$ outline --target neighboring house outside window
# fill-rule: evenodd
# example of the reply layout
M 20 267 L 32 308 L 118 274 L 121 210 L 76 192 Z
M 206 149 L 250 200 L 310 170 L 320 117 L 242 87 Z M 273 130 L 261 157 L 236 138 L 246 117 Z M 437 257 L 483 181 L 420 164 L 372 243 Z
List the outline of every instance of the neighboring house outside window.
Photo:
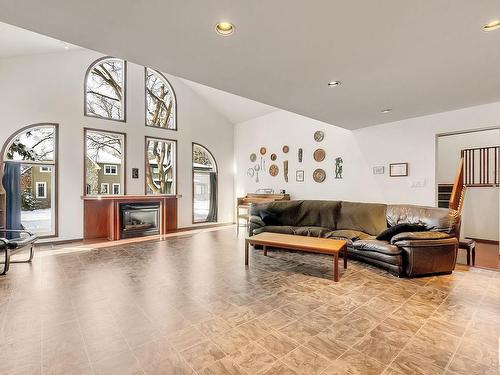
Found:
M 113 183 L 112 188 L 112 194 L 117 195 L 121 194 L 120 193 L 120 184 L 118 183 Z
M 107 175 L 117 175 L 117 166 L 115 165 L 104 165 L 104 174 Z
M 88 195 L 97 195 L 102 194 L 102 184 L 108 184 L 108 189 L 106 194 L 113 194 L 118 188 L 121 194 L 125 193 L 121 187 L 124 186 L 125 178 L 125 160 L 124 156 L 125 152 L 125 135 L 121 133 L 108 132 L 85 129 L 86 146 L 85 183 L 85 193 Z M 120 186 L 114 189 L 114 183 Z
M 109 194 L 109 184 L 107 183 L 101 183 L 101 187 L 100 192 L 102 194 Z
M 47 183 L 45 182 L 36 182 L 36 198 L 43 199 L 45 199 L 47 196 Z

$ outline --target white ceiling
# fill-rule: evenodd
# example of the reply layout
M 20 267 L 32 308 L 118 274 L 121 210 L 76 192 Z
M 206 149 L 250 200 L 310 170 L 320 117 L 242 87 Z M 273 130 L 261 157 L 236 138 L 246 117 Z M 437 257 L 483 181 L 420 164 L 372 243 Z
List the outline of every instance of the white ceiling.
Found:
M 98 0 L 75 1 L 59 0 L 0 0 L 0 20 L 98 51 L 116 56 L 212 87 L 343 127 L 351 129 L 500 100 L 500 30 L 484 33 L 480 27 L 491 19 L 500 17 L 500 0 L 421 0 L 412 2 L 397 0 L 318 0 L 313 2 L 300 0 L 275 0 L 266 2 L 242 0 L 150 0 L 146 1 Z M 233 21 L 237 30 L 231 37 L 220 37 L 214 33 L 214 24 L 222 20 Z M 327 88 L 329 80 L 340 80 L 343 84 L 337 88 Z M 380 114 L 382 108 L 394 108 L 390 114 Z
M 277 108 L 248 99 L 216 89 L 187 80 L 183 79 L 184 82 L 218 112 L 224 116 L 228 121 L 234 124 L 242 123 L 251 119 L 265 115 L 278 110 Z
M 5 58 L 17 56 L 38 54 L 45 53 L 59 52 L 71 49 L 77 49 L 79 47 L 40 34 L 34 33 L 24 29 L 0 22 L 0 58 Z

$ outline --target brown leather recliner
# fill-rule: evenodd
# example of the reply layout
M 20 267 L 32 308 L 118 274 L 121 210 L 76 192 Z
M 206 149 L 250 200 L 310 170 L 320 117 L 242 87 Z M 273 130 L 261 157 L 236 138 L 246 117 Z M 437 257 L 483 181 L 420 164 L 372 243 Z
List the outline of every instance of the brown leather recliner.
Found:
M 253 205 L 250 210 L 250 235 L 266 232 L 343 239 L 347 241 L 349 255 L 365 262 L 385 269 L 399 276 L 416 276 L 451 273 L 455 266 L 458 243 L 457 238 L 461 219 L 457 211 L 439 208 L 408 205 L 392 205 L 338 201 L 298 200 L 300 201 L 284 201 Z M 425 226 L 425 231 L 400 233 L 393 236 L 389 241 L 379 240 L 375 237 L 388 228 L 402 223 L 420 224 Z

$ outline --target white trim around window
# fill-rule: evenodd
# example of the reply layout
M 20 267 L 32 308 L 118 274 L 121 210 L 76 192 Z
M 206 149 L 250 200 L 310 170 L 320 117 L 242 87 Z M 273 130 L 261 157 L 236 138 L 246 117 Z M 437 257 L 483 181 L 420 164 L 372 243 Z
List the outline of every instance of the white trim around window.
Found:
M 51 173 L 52 171 L 52 167 L 50 166 L 40 166 L 39 169 L 40 172 L 43 173 Z
M 109 183 L 101 183 L 100 190 L 100 194 L 109 194 Z
M 39 199 L 46 199 L 47 197 L 47 182 L 36 182 L 35 186 L 36 188 L 36 198 Z M 40 187 L 44 187 L 42 189 L 43 194 L 40 194 Z
M 120 195 L 121 191 L 121 184 L 119 183 L 113 183 L 112 186 L 112 194 L 115 195 Z
M 117 165 L 104 164 L 104 175 L 117 175 L 118 173 L 118 169 Z

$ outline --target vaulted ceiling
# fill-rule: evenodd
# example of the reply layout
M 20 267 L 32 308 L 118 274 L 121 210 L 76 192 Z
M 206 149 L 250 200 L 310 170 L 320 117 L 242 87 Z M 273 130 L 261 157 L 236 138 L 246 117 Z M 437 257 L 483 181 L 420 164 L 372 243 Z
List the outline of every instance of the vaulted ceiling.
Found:
M 131 0 L 83 1 L 51 0 L 0 0 L 0 20 L 74 44 L 116 56 L 231 93 L 343 127 L 352 129 L 485 103 L 500 101 L 500 30 L 484 32 L 481 26 L 495 18 L 500 18 L 500 2 L 496 0 L 422 0 L 413 2 L 397 0 L 320 0 L 316 1 L 282 0 L 265 1 L 231 0 L 158 0 L 136 1 Z M 214 24 L 228 20 L 236 25 L 235 33 L 227 38 L 215 34 Z M 333 80 L 342 81 L 340 86 L 331 88 L 326 84 Z M 392 112 L 384 114 L 380 110 L 392 107 Z

